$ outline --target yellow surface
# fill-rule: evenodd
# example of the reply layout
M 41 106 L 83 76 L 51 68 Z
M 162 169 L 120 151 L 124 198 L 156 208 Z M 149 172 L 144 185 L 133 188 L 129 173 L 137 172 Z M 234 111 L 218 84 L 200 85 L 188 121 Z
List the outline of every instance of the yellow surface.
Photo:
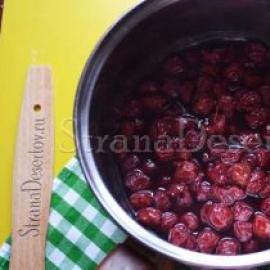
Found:
M 123 13 L 138 1 L 133 0 L 26 0 L 5 0 L 4 15 L 2 29 L 0 36 L 0 210 L 0 244 L 7 238 L 11 228 L 11 192 L 14 145 L 18 120 L 27 70 L 30 64 L 48 64 L 52 65 L 54 78 L 55 106 L 56 150 L 55 155 L 55 172 L 58 172 L 74 153 L 72 134 L 72 116 L 74 95 L 79 78 L 85 62 L 97 41 L 111 24 Z

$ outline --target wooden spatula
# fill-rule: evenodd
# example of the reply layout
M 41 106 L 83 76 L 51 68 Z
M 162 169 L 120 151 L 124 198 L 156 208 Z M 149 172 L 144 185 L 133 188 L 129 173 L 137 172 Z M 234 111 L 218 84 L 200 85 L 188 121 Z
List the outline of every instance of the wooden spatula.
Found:
M 26 84 L 24 100 L 22 107 L 17 139 L 14 168 L 13 184 L 12 227 L 12 252 L 10 270 L 45 270 L 45 265 L 44 261 L 45 255 L 45 244 L 49 212 L 50 200 L 53 178 L 54 131 L 53 124 L 53 105 L 52 82 L 52 76 L 50 68 L 46 66 L 32 66 L 29 70 Z

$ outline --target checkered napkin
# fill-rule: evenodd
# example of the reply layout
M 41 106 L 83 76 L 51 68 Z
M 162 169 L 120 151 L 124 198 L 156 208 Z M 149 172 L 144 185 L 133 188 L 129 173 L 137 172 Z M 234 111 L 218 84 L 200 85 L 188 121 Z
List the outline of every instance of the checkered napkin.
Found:
M 110 253 L 115 247 L 126 239 L 126 235 L 109 219 L 108 215 L 100 205 L 94 195 L 91 191 L 83 176 L 77 159 L 72 159 L 64 168 L 54 182 L 52 197 L 46 248 L 46 269 L 53 270 L 91 270 L 96 268 L 108 253 Z M 11 238 L 3 246 L 0 252 L 0 270 L 4 270 L 9 268 L 9 261 L 11 245 Z

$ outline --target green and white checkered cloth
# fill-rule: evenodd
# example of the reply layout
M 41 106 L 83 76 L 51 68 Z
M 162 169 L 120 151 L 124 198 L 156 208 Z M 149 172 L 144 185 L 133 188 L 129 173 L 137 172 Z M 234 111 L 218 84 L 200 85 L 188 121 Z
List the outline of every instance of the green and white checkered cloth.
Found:
M 46 269 L 53 270 L 91 270 L 96 268 L 104 258 L 109 253 L 119 244 L 126 240 L 126 234 L 114 224 L 99 203 L 91 191 L 82 174 L 78 160 L 74 158 L 64 168 L 54 182 L 52 197 L 46 248 Z M 0 270 L 5 270 L 9 268 L 9 261 L 11 246 L 11 238 L 3 246 L 0 252 Z

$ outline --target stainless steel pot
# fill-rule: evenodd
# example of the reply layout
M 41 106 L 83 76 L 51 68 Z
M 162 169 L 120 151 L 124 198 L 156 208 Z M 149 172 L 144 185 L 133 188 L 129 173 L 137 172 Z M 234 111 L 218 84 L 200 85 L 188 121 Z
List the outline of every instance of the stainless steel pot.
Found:
M 117 119 L 115 109 L 121 96 L 128 94 L 127 88 L 137 81 L 142 74 L 148 70 L 164 53 L 210 39 L 244 39 L 248 37 L 260 38 L 270 45 L 270 0 L 147 0 L 135 7 L 119 21 L 115 24 L 98 45 L 87 63 L 81 79 L 77 94 L 74 114 L 75 122 L 75 132 L 78 156 L 85 176 L 101 203 L 119 225 L 132 236 L 147 246 L 162 254 L 189 265 L 212 268 L 233 269 L 249 268 L 270 263 L 270 250 L 247 255 L 229 257 L 203 254 L 189 251 L 172 245 L 142 227 L 133 220 L 133 214 L 126 197 L 117 165 L 109 151 L 103 153 L 96 151 L 96 141 L 95 136 L 103 136 L 107 134 L 111 134 L 116 127 Z

